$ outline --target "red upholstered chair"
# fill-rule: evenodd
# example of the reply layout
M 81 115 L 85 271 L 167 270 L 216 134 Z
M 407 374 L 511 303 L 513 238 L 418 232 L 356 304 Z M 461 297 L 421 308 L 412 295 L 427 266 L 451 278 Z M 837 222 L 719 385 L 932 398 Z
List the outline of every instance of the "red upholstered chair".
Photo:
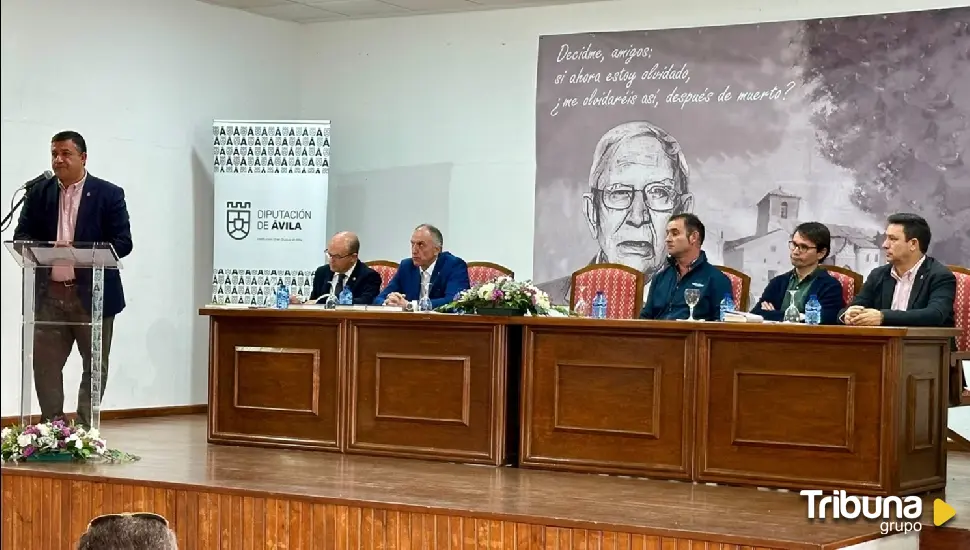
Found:
M 397 262 L 386 260 L 374 260 L 365 263 L 370 267 L 379 273 L 382 279 L 381 289 L 384 289 L 396 273 L 399 267 Z
M 957 283 L 954 304 L 955 324 L 957 328 L 961 330 L 961 334 L 957 337 L 957 352 L 952 354 L 951 386 L 953 390 L 951 394 L 951 401 L 955 404 L 970 405 L 970 391 L 963 390 L 963 361 L 970 361 L 970 269 L 960 266 L 948 266 L 956 277 Z
M 571 277 L 570 302 L 570 309 L 575 310 L 576 302 L 581 298 L 587 304 L 582 314 L 589 315 L 593 299 L 597 291 L 603 290 L 606 294 L 608 302 L 607 311 L 607 319 L 629 319 L 638 317 L 643 305 L 643 292 L 644 280 L 643 273 L 636 269 L 620 264 L 603 263 L 589 265 L 574 272 Z
M 846 306 L 852 301 L 863 285 L 863 275 L 845 268 L 833 265 L 823 265 L 822 267 L 840 282 L 843 292 L 843 299 Z
M 725 266 L 715 266 L 730 279 L 732 287 L 733 298 L 737 311 L 747 311 L 749 302 L 750 280 L 750 276 L 738 270 Z
M 489 262 L 479 261 L 481 262 L 468 262 L 467 266 L 471 286 L 475 286 L 493 280 L 503 275 L 514 279 L 514 272 L 510 269 L 501 265 Z

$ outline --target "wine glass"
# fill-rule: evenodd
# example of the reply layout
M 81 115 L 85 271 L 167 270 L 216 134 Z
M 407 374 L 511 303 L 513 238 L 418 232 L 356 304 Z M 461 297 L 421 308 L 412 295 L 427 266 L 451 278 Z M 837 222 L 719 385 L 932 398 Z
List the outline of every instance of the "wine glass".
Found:
M 796 290 L 790 290 L 790 304 L 784 313 L 783 322 L 790 323 L 800 323 L 800 318 L 799 311 L 796 305 Z
M 693 312 L 694 308 L 699 301 L 700 297 L 700 290 L 696 288 L 689 288 L 684 291 L 685 300 L 690 310 L 689 321 L 696 321 L 693 316 Z
M 581 316 L 585 317 L 586 315 L 587 304 L 584 298 L 585 294 L 585 286 L 581 285 L 577 294 L 578 298 L 575 304 L 574 309 L 575 313 Z

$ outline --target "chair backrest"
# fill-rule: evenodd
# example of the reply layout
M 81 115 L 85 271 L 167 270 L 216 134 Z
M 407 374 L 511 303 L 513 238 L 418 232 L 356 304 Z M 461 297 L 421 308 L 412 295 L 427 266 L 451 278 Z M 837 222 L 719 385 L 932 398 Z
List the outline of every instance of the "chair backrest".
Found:
M 727 276 L 731 282 L 733 298 L 737 311 L 748 311 L 750 284 L 751 279 L 750 276 L 738 270 L 725 266 L 716 266 L 719 270 Z
M 970 270 L 966 267 L 952 265 L 948 268 L 955 274 L 957 280 L 954 304 L 955 323 L 956 327 L 961 330 L 961 334 L 957 338 L 957 346 L 958 350 L 963 352 L 970 351 Z
M 386 260 L 373 260 L 366 263 L 366 265 L 379 273 L 382 279 L 381 289 L 387 286 L 387 285 L 396 273 L 399 267 L 399 263 L 397 262 Z
M 591 310 L 592 301 L 597 291 L 603 290 L 608 298 L 607 318 L 616 319 L 624 319 L 637 318 L 643 305 L 643 297 L 644 275 L 638 270 L 621 264 L 603 263 L 589 265 L 574 272 L 571 277 L 570 302 L 570 309 L 575 310 L 576 303 L 581 297 L 586 305 L 583 314 L 588 315 Z
M 482 261 L 467 262 L 468 273 L 471 287 L 493 280 L 501 276 L 506 276 L 514 279 L 514 273 L 511 269 L 495 263 Z
M 845 305 L 850 304 L 863 285 L 863 276 L 859 273 L 853 271 L 849 269 L 833 265 L 823 265 L 822 267 L 826 270 L 839 281 L 842 287 L 843 298 Z

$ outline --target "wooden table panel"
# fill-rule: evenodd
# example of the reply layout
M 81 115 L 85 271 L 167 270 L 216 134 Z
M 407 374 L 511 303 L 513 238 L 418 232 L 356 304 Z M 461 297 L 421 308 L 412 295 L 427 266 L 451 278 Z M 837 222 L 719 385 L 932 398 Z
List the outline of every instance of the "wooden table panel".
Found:
M 901 490 L 908 492 L 931 490 L 946 487 L 946 454 L 940 450 L 946 448 L 946 413 L 949 376 L 949 343 L 931 340 L 907 339 L 902 342 L 902 360 L 899 378 L 902 382 L 897 388 L 897 401 L 899 405 L 896 425 L 896 454 L 898 462 L 898 476 L 895 480 Z
M 355 320 L 350 323 L 349 397 L 347 452 L 398 456 L 429 457 L 500 465 L 504 459 L 505 384 L 507 327 L 493 324 L 444 324 L 437 322 L 404 323 L 386 320 Z
M 342 378 L 340 343 L 342 338 L 339 319 L 309 323 L 304 320 L 289 318 L 266 318 L 257 323 L 245 318 L 219 317 L 212 320 L 212 340 L 210 382 L 212 395 L 210 441 L 248 443 L 311 448 L 339 449 L 340 401 Z
M 803 336 L 796 340 L 782 336 L 706 333 L 701 336 L 699 406 L 698 479 L 704 481 L 743 481 L 799 489 L 819 486 L 843 489 L 881 488 L 887 482 L 881 470 L 880 449 L 886 443 L 880 429 L 890 412 L 879 396 L 889 374 L 886 342 L 858 339 L 847 347 L 843 338 Z
M 526 352 L 523 363 L 525 393 L 521 465 L 570 470 L 623 472 L 645 475 L 660 473 L 665 477 L 688 479 L 691 473 L 689 444 L 692 428 L 692 416 L 687 405 L 693 392 L 694 375 L 686 366 L 687 359 L 692 356 L 693 340 L 691 331 L 672 331 L 659 334 L 614 328 L 594 329 L 527 327 L 524 340 Z

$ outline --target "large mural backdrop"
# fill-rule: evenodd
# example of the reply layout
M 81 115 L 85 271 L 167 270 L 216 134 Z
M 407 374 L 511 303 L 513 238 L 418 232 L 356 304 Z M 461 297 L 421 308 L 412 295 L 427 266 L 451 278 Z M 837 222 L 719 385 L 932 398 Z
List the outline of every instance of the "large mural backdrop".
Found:
M 803 221 L 823 221 L 834 234 L 829 262 L 866 274 L 885 261 L 880 247 L 887 214 L 904 210 L 926 216 L 934 232 L 929 254 L 949 264 L 970 265 L 970 7 L 946 10 L 706 28 L 545 36 L 540 38 L 537 83 L 537 155 L 534 278 L 557 303 L 568 303 L 570 273 L 593 262 L 618 262 L 643 270 L 648 281 L 665 259 L 664 232 L 668 217 L 678 212 L 695 212 L 706 224 L 705 249 L 711 262 L 742 270 L 752 277 L 752 304 L 771 278 L 790 269 L 787 244 L 793 227 Z

